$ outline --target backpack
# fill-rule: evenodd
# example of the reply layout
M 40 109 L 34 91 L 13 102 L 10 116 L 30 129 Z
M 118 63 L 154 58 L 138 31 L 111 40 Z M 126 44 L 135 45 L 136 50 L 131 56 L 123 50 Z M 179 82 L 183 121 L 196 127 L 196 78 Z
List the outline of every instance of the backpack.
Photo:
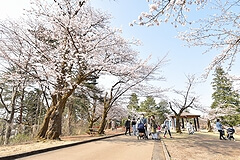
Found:
M 143 123 L 139 123 L 137 129 L 144 129 L 144 124 Z

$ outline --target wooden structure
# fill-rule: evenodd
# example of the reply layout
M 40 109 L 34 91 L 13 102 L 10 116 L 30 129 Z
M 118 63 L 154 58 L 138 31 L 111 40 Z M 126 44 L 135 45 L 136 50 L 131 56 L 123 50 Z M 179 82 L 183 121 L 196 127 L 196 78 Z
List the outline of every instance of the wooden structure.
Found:
M 181 127 L 184 128 L 185 128 L 184 119 L 187 121 L 188 120 L 189 122 L 189 119 L 193 119 L 194 124 L 193 124 L 195 128 L 196 132 L 200 127 L 199 123 L 199 119 L 197 119 L 201 116 L 199 115 L 198 115 L 186 112 L 183 112 L 180 116 Z M 173 128 L 176 128 L 175 119 L 176 118 L 175 114 L 172 114 L 168 116 L 171 117 L 172 124 Z

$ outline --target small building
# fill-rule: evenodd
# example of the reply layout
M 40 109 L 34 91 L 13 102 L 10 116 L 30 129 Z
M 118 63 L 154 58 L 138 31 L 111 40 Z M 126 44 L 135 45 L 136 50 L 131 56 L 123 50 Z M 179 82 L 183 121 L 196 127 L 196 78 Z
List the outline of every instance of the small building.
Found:
M 184 128 L 185 128 L 185 123 L 188 119 L 188 121 L 192 119 L 193 119 L 193 124 L 196 131 L 200 128 L 199 121 L 199 119 L 200 115 L 198 115 L 186 112 L 184 112 L 180 115 L 180 119 L 181 127 Z M 175 114 L 172 114 L 168 116 L 171 118 L 172 124 L 172 126 L 175 130 L 176 126 L 176 118 Z M 185 118 L 185 122 L 184 120 Z

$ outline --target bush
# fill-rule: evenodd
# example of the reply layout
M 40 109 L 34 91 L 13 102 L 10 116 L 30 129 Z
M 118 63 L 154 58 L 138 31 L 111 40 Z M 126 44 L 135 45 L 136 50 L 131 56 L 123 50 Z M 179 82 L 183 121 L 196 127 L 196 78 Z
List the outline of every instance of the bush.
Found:
M 10 144 L 19 144 L 29 142 L 33 140 L 33 137 L 31 135 L 27 134 L 18 134 L 15 136 L 10 138 Z

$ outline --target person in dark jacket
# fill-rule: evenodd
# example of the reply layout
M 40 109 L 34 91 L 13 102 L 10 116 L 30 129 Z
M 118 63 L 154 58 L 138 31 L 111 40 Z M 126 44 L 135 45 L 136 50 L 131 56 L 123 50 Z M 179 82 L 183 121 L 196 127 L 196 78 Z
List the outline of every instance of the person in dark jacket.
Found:
M 125 136 L 127 133 L 128 132 L 131 137 L 130 126 L 131 123 L 130 118 L 128 118 L 125 123 L 125 129 L 126 127 Z
M 137 127 L 136 124 L 137 122 L 134 117 L 132 121 L 132 125 L 133 135 L 136 136 L 137 134 Z
M 235 139 L 233 135 L 235 132 L 235 130 L 231 124 L 230 126 L 227 130 L 227 137 L 230 141 L 232 138 L 235 142 Z
M 148 139 L 147 130 L 147 120 L 144 116 L 144 114 L 141 114 L 140 123 L 144 124 L 144 130 L 145 130 L 144 134 L 146 138 L 147 139 Z

